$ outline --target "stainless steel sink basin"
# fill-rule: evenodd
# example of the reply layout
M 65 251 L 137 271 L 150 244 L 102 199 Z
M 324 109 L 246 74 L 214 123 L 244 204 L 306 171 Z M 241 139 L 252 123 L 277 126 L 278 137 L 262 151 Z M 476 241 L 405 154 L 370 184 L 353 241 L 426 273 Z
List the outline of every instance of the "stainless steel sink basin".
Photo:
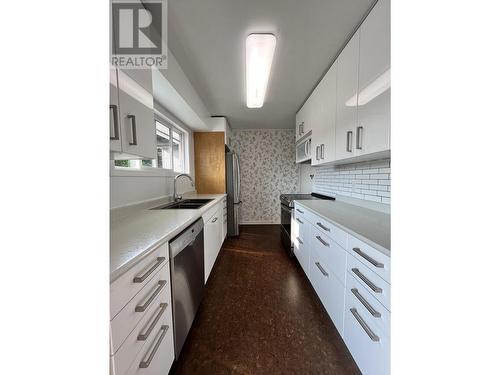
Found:
M 198 209 L 205 205 L 213 200 L 214 199 L 186 199 L 175 202 L 172 202 L 168 204 L 153 208 L 154 210 L 159 209 Z

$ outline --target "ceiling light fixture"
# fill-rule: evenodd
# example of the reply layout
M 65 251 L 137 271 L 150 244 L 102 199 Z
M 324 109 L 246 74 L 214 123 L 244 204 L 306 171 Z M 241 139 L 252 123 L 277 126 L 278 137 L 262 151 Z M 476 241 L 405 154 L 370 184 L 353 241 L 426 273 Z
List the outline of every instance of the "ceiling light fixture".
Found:
M 246 40 L 246 81 L 247 103 L 247 108 L 261 108 L 263 105 L 269 79 L 276 43 L 276 37 L 271 34 L 249 34 Z
M 355 95 L 346 101 L 345 105 L 349 107 L 353 107 L 357 105 L 362 106 L 366 104 L 390 88 L 391 84 L 390 79 L 390 69 L 388 69 L 373 81 L 358 94 L 356 98 L 356 95 Z

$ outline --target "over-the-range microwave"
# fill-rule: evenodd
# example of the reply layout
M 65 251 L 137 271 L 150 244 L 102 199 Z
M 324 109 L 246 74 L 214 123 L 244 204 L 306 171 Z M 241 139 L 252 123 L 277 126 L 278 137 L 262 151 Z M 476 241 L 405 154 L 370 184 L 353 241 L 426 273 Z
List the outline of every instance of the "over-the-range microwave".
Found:
M 311 158 L 311 136 L 309 133 L 309 135 L 298 141 L 296 145 L 296 162 L 298 163 L 310 160 Z

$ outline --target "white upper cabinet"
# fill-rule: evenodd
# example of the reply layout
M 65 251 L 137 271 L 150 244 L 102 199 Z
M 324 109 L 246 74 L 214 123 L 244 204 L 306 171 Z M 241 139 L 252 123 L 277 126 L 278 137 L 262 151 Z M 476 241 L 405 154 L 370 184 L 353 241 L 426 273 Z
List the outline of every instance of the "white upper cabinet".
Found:
M 110 126 L 109 130 L 110 140 L 110 150 L 114 152 L 120 152 L 122 151 L 120 131 L 121 131 L 120 114 L 119 109 L 118 94 L 117 71 L 113 66 L 110 66 L 110 107 L 109 122 Z
M 335 62 L 318 85 L 311 96 L 313 103 L 314 110 L 313 123 L 311 155 L 311 165 L 317 165 L 335 161 L 335 133 L 336 111 L 336 96 L 337 74 L 337 62 Z
M 355 137 L 355 153 L 359 155 L 389 150 L 390 146 L 390 0 L 379 0 L 359 29 L 359 51 L 358 118 Z
M 149 77 L 149 83 L 145 78 L 139 83 L 130 77 L 127 72 L 118 69 L 118 86 L 119 108 L 121 127 L 121 140 L 122 154 L 115 155 L 115 159 L 129 159 L 134 157 L 148 159 L 154 159 L 156 156 L 156 136 L 153 106 L 152 83 L 151 70 L 142 71 L 142 77 Z
M 336 160 L 354 157 L 354 137 L 358 119 L 357 101 L 358 79 L 359 47 L 359 29 L 345 47 L 337 59 L 338 64 L 337 83 L 337 101 L 335 149 Z
M 308 133 L 308 132 L 312 130 L 313 125 L 313 121 L 314 111 L 315 109 L 310 96 L 296 115 L 296 140 L 298 140 Z

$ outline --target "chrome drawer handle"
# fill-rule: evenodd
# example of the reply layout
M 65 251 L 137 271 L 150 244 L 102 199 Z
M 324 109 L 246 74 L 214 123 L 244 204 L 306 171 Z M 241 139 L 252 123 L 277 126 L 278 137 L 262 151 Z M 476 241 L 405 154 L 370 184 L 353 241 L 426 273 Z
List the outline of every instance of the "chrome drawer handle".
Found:
M 357 288 L 352 288 L 351 291 L 356 297 L 366 308 L 370 313 L 373 316 L 377 318 L 381 318 L 381 314 L 372 307 L 369 303 L 359 292 Z
M 303 244 L 303 242 L 298 236 L 297 238 L 298 242 L 301 244 Z
M 353 251 L 369 262 L 373 265 L 378 268 L 384 268 L 384 264 L 377 261 L 365 253 L 360 250 L 360 249 L 355 247 L 354 249 L 353 247 Z
M 351 308 L 350 310 L 353 315 L 358 322 L 373 342 L 379 342 L 380 340 L 378 336 L 373 332 L 367 324 L 358 313 L 356 308 Z
M 329 247 L 330 247 L 330 244 L 323 240 L 320 236 L 316 236 L 316 240 L 317 238 L 324 246 Z
M 367 285 L 376 293 L 382 293 L 382 289 L 379 287 L 378 287 L 363 274 L 360 272 L 358 268 L 352 268 L 352 272 L 355 274 Z
M 330 230 L 330 228 L 326 227 L 319 222 L 315 223 L 321 228 L 324 230 L 329 232 Z
M 328 277 L 329 275 L 324 269 L 319 262 L 315 262 L 316 265 L 321 272 L 324 276 Z
M 147 308 L 152 302 L 166 284 L 168 282 L 165 280 L 160 280 L 157 287 L 153 293 L 146 302 L 142 305 L 137 305 L 135 308 L 135 312 L 144 312 Z
M 162 325 L 159 332 L 163 331 L 160 336 L 158 340 L 154 346 L 148 358 L 144 362 L 144 360 L 140 362 L 139 367 L 140 368 L 148 368 L 152 361 L 164 337 L 170 326 L 166 325 Z
M 296 210 L 300 213 L 302 214 L 305 213 L 301 210 L 297 208 Z
M 160 303 L 160 310 L 151 324 L 148 328 L 145 333 L 140 333 L 137 338 L 138 341 L 145 341 L 149 336 L 153 329 L 156 325 L 162 315 L 166 310 L 167 306 L 168 308 L 168 303 Z
M 302 222 L 299 218 L 296 218 L 296 221 L 301 224 L 303 224 L 303 220 Z
M 132 129 L 132 142 L 129 142 L 129 145 L 137 145 L 137 137 L 136 120 L 136 116 L 134 115 L 130 115 L 130 114 L 126 117 L 131 119 Z
M 118 118 L 118 110 L 117 105 L 111 104 L 110 107 L 111 110 L 113 115 L 113 136 L 109 138 L 111 139 L 109 140 L 119 140 Z
M 166 260 L 166 258 L 164 257 L 157 257 L 157 260 L 155 264 L 143 275 L 134 277 L 133 282 L 136 283 L 141 283 L 158 267 L 162 262 Z
M 218 217 L 216 217 L 210 222 L 215 223 L 218 219 Z

